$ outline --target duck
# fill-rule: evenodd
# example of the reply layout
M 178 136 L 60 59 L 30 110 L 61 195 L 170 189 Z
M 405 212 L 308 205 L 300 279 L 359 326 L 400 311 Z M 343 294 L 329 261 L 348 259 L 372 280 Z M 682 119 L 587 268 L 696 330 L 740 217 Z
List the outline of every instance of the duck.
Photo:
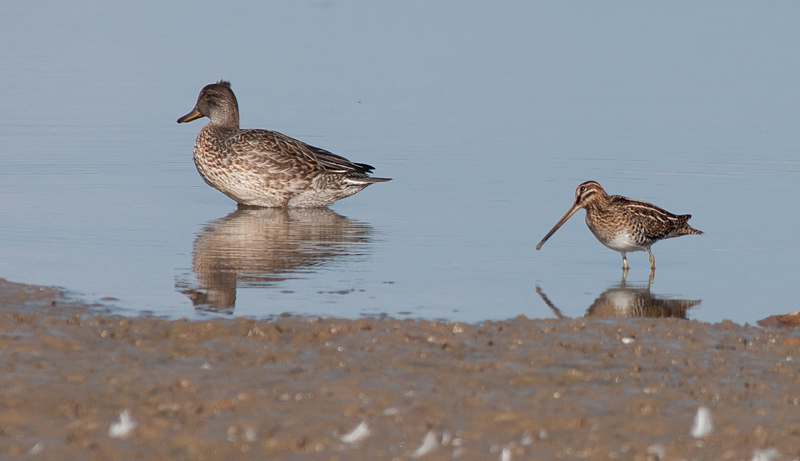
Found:
M 239 112 L 237 100 L 229 81 L 222 80 L 202 87 L 193 110 L 178 119 L 179 124 L 205 117 L 210 121 L 199 133 L 194 144 L 193 155 L 195 166 L 205 182 L 235 201 L 242 207 L 307 208 L 326 207 L 338 200 L 352 195 L 375 183 L 390 181 L 391 178 L 372 177 L 373 166 L 363 163 L 356 163 L 323 149 L 308 144 L 278 132 L 262 129 L 240 129 L 239 124 Z

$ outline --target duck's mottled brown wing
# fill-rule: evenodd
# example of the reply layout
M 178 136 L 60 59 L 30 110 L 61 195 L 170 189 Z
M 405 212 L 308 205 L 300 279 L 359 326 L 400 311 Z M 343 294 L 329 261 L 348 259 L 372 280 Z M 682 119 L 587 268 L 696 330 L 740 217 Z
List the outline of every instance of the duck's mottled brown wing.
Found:
M 305 144 L 304 145 L 316 158 L 318 164 L 324 168 L 327 172 L 334 173 L 362 173 L 364 174 L 371 173 L 374 167 L 367 164 L 352 162 L 341 156 L 332 153 L 326 150 Z
M 272 168 L 297 170 L 298 171 L 315 171 L 323 170 L 329 173 L 370 173 L 374 167 L 366 164 L 354 163 L 343 157 L 313 146 L 275 131 L 255 129 L 240 130 L 238 135 L 231 140 L 231 148 L 239 157 L 255 164 L 272 166 Z
M 234 136 L 227 138 L 228 151 L 232 161 L 245 163 L 244 168 L 255 170 L 262 170 L 266 173 L 273 174 L 283 173 L 301 176 L 318 174 L 322 169 L 317 163 L 314 157 L 308 154 L 302 147 L 302 143 L 289 137 L 273 131 L 254 129 L 241 130 Z

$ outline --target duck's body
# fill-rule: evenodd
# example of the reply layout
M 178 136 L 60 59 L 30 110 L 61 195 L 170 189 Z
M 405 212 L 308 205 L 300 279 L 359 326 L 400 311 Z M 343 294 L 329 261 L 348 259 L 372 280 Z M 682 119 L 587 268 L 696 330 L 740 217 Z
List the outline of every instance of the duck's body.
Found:
M 242 205 L 264 207 L 323 207 L 356 193 L 373 183 L 390 180 L 367 176 L 374 169 L 370 165 L 351 162 L 345 158 L 307 144 L 277 132 L 259 129 L 239 129 L 238 104 L 228 82 L 221 82 L 203 87 L 194 110 L 177 121 L 183 123 L 205 116 L 211 120 L 198 134 L 194 148 L 194 161 L 199 173 L 207 183 Z
M 687 222 L 692 215 L 675 215 L 653 204 L 617 195 L 609 196 L 596 181 L 588 181 L 578 186 L 574 204 L 564 216 L 538 244 L 537 249 L 541 248 L 545 241 L 578 210 L 583 207 L 586 211 L 585 222 L 594 235 L 603 245 L 622 254 L 624 271 L 628 268 L 626 253 L 636 251 L 648 251 L 651 264 L 651 271 L 655 269 L 654 257 L 649 247 L 658 241 L 683 235 L 702 234 L 702 231 L 692 228 Z

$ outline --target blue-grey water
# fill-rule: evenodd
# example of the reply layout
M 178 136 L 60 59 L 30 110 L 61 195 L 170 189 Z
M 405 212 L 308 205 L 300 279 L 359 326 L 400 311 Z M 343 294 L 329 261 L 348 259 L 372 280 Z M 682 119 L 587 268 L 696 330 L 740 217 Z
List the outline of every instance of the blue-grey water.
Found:
M 693 213 L 691 224 L 706 233 L 657 243 L 653 248 L 658 267 L 650 291 L 658 299 L 700 300 L 686 315 L 705 321 L 753 322 L 768 315 L 795 311 L 800 294 L 796 196 L 800 167 L 800 4 L 792 2 L 426 2 L 319 1 L 222 3 L 214 2 L 76 2 L 63 3 L 5 2 L 0 9 L 0 82 L 4 88 L 0 113 L 0 277 L 17 282 L 62 286 L 89 302 L 100 302 L 119 313 L 185 317 L 212 315 L 273 316 L 283 312 L 351 317 L 377 315 L 470 321 L 557 315 L 536 290 L 537 286 L 563 316 L 583 316 L 601 293 L 621 285 L 621 257 L 594 240 L 579 212 L 537 252 L 534 246 L 571 205 L 577 184 L 593 178 L 612 193 L 649 201 L 676 213 Z M 242 127 L 273 129 L 376 168 L 376 176 L 395 178 L 335 204 L 328 210 L 305 211 L 243 210 L 201 180 L 191 159 L 193 140 L 207 119 L 179 125 L 174 121 L 192 108 L 201 87 L 222 78 L 230 80 L 239 100 Z M 647 254 L 629 253 L 628 286 L 646 287 L 649 273 Z

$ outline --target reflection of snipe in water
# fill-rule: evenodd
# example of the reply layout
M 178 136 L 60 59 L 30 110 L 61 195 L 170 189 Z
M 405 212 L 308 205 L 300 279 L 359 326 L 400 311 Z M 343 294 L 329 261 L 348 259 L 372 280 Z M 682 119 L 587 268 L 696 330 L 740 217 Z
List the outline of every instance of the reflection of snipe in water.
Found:
M 700 303 L 700 300 L 682 300 L 656 296 L 650 292 L 650 283 L 643 287 L 633 287 L 626 284 L 624 276 L 621 282 L 613 285 L 599 295 L 587 309 L 586 316 L 606 318 L 611 317 L 650 317 L 654 318 L 661 317 L 686 318 L 687 310 Z M 555 313 L 557 317 L 561 318 L 565 317 L 537 285 L 536 290 L 543 300 Z
M 310 209 L 248 208 L 244 207 L 207 225 L 198 235 L 193 246 L 193 271 L 198 284 L 180 280 L 176 284 L 176 288 L 190 297 L 195 305 L 215 310 L 224 309 L 232 310 L 235 304 L 237 287 L 268 287 L 304 271 L 310 271 L 332 260 L 363 252 L 363 246 L 355 251 L 354 244 L 368 242 L 372 229 L 365 224 L 350 220 L 326 208 Z

